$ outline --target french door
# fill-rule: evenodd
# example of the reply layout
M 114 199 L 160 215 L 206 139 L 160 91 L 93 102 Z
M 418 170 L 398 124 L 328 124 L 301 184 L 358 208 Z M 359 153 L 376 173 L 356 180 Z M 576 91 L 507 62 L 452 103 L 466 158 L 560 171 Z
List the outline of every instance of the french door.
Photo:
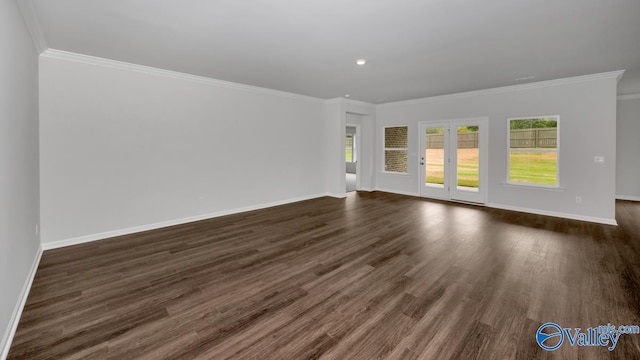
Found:
M 487 128 L 488 122 L 486 118 L 479 118 L 475 119 L 455 120 L 437 122 L 423 122 L 419 124 L 420 138 L 420 171 L 420 194 L 424 197 L 479 203 L 484 203 L 486 198 L 487 138 Z

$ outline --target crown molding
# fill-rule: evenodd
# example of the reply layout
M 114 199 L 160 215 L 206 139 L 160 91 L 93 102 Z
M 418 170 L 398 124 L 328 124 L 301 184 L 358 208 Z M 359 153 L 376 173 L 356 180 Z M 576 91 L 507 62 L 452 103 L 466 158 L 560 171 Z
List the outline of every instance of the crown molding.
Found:
M 327 104 L 339 104 L 343 103 L 343 99 L 344 101 L 345 99 L 338 97 L 336 98 L 327 99 L 325 102 Z
M 48 48 L 33 2 L 33 0 L 16 0 L 16 4 L 17 4 L 21 13 L 25 24 L 30 34 L 35 47 L 39 54 L 41 54 L 47 50 Z
M 48 49 L 40 56 L 48 58 L 71 61 L 86 64 L 105 67 L 163 77 L 194 82 L 206 85 L 226 88 L 281 97 L 308 101 L 316 103 L 325 103 L 324 99 L 282 91 L 227 81 L 201 76 L 157 68 L 98 57 L 53 49 Z
M 617 100 L 635 100 L 640 99 L 640 92 L 639 94 L 635 94 L 619 95 L 617 98 Z
M 347 104 L 351 105 L 368 107 L 375 106 L 375 104 L 370 103 L 362 101 L 344 98 L 340 97 L 335 97 L 337 98 L 332 98 L 324 101 L 329 104 Z
M 503 93 L 543 88 L 578 83 L 604 79 L 609 79 L 613 78 L 617 81 L 621 78 L 625 70 L 616 71 L 573 77 L 565 78 L 522 84 L 494 88 L 449 94 L 430 97 L 401 101 L 378 104 L 377 107 L 391 107 L 427 103 L 437 101 L 448 100 Z
M 343 99 L 346 100 L 344 103 L 352 105 L 359 106 L 368 107 L 375 106 L 375 104 L 357 100 L 349 99 Z
M 501 87 L 415 99 L 379 104 L 374 104 L 362 101 L 339 97 L 326 100 L 319 98 L 288 92 L 238 83 L 142 65 L 76 53 L 60 50 L 47 48 L 33 7 L 32 0 L 17 1 L 20 7 L 28 27 L 34 42 L 43 57 L 77 62 L 87 64 L 106 67 L 195 82 L 208 85 L 290 98 L 294 98 L 319 103 L 334 104 L 338 103 L 369 107 L 391 107 L 425 103 L 438 101 L 533 89 L 611 78 L 620 79 L 624 73 L 624 70 L 574 77 Z M 636 99 L 640 94 L 620 95 L 617 100 Z

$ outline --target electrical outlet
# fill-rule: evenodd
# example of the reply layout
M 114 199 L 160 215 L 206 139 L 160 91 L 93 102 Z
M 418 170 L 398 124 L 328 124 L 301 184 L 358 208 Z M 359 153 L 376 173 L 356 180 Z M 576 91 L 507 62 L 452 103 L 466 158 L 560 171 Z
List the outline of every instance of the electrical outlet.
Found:
M 581 204 L 582 202 L 582 198 L 581 196 L 577 196 L 575 202 L 576 200 L 576 204 Z
M 604 156 L 594 156 L 594 163 L 604 163 L 605 161 L 605 160 Z

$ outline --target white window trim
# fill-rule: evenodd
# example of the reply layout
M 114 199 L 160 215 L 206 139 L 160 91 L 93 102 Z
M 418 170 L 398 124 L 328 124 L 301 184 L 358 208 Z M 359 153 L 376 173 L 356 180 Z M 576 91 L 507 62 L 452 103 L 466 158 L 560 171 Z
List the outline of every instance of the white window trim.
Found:
M 554 190 L 565 189 L 560 186 L 560 128 L 560 115 L 523 116 L 507 118 L 507 154 L 506 158 L 507 163 L 506 172 L 506 180 L 503 184 L 517 187 L 534 188 Z M 557 154 L 556 171 L 556 185 L 551 185 L 523 182 L 516 182 L 510 181 L 510 153 L 513 152 L 554 152 Z M 513 120 L 540 119 L 538 118 L 555 118 L 557 123 L 556 133 L 557 131 L 556 146 L 556 150 L 542 149 L 533 151 L 529 150 L 525 150 L 511 149 L 510 123 Z
M 408 163 L 409 133 L 408 135 L 409 129 L 409 125 L 390 125 L 388 126 L 383 126 L 382 139 L 382 146 L 383 150 L 382 155 L 382 173 L 386 174 L 397 175 L 408 175 L 409 164 Z M 403 172 L 387 171 L 385 168 L 385 151 L 407 151 L 407 172 Z M 395 128 L 398 127 L 407 127 L 407 148 L 389 148 L 385 147 L 385 137 L 387 128 Z

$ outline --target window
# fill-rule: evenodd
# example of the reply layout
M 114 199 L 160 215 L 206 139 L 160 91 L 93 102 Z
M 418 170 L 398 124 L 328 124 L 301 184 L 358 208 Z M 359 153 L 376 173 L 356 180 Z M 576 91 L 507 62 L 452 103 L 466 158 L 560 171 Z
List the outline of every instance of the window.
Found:
M 554 116 L 540 117 L 514 118 L 509 119 L 509 146 L 508 169 L 508 183 L 545 186 L 558 186 L 558 130 L 559 116 Z
M 355 134 L 348 134 L 346 135 L 345 146 L 346 144 L 345 151 L 345 156 L 346 162 L 355 162 L 357 161 L 356 146 L 356 138 Z
M 407 173 L 408 137 L 408 126 L 401 126 L 397 127 L 384 127 L 384 172 L 401 173 Z

